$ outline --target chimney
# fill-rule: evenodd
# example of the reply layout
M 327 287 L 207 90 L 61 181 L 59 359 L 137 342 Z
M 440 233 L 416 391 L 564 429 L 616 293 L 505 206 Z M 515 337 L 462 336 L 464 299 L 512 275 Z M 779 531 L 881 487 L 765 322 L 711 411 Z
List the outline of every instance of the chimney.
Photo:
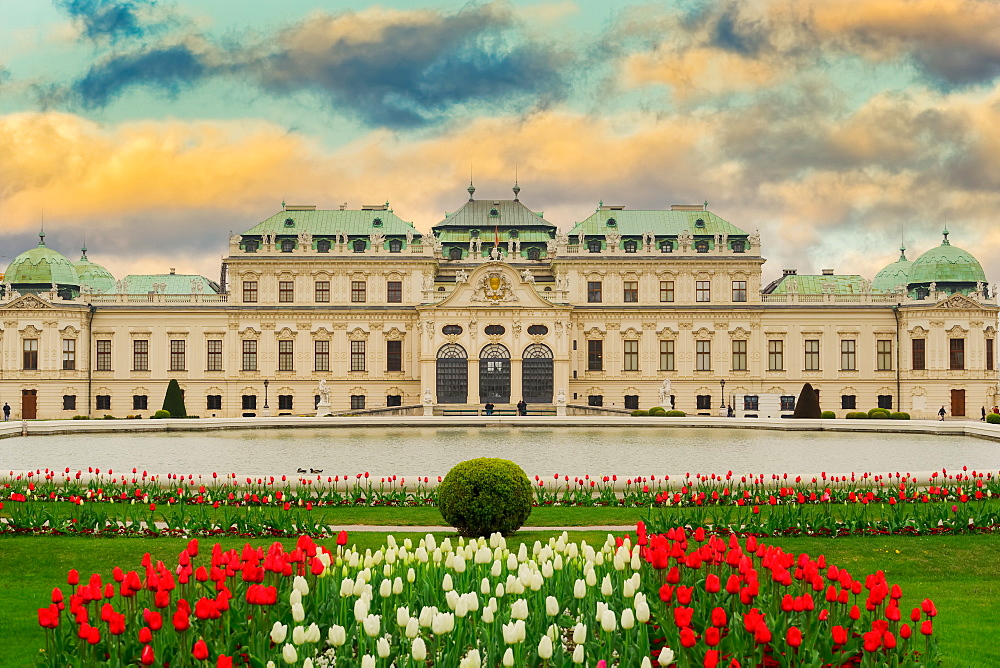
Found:
M 834 269 L 822 269 L 822 275 L 826 276 L 830 276 L 834 275 Z
M 175 273 L 175 268 L 169 268 L 169 273 L 170 275 L 174 275 Z
M 783 276 L 796 275 L 797 273 L 797 269 L 783 269 Z

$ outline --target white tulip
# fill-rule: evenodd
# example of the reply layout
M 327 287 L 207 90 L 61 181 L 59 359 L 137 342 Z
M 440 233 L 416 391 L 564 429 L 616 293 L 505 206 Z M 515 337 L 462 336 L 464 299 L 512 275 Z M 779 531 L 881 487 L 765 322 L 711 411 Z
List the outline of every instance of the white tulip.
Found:
M 379 635 L 381 631 L 381 616 L 377 615 L 368 615 L 363 621 L 362 625 L 366 634 L 370 637 L 375 637 Z
M 271 641 L 276 645 L 283 643 L 287 636 L 288 627 L 276 621 L 272 627 L 270 634 Z
M 585 581 L 581 579 L 576 579 L 574 587 L 574 597 L 577 599 L 581 599 L 586 596 L 587 588 Z
M 397 576 L 393 581 L 392 587 L 392 591 L 393 595 L 400 595 L 403 591 L 404 587 L 403 582 L 401 578 Z
M 551 640 L 547 635 L 543 635 L 539 642 L 537 653 L 542 660 L 547 660 L 551 658 L 553 653 L 553 645 Z
M 300 576 L 295 576 L 293 580 L 293 589 L 298 592 L 304 596 L 308 595 L 310 591 L 309 585 L 307 581 L 304 577 Z
M 471 649 L 467 655 L 463 657 L 460 663 L 460 668 L 481 668 L 482 664 L 482 660 L 478 649 Z
M 494 594 L 496 598 L 503 598 L 505 594 L 504 584 L 497 582 Z
M 545 598 L 546 614 L 549 616 L 555 616 L 559 614 L 559 603 L 557 599 L 553 596 L 549 596 Z
M 427 660 L 427 651 L 425 642 L 422 638 L 418 637 L 413 640 L 411 648 L 411 655 L 414 660 L 422 662 Z
M 527 619 L 529 613 L 526 599 L 518 599 L 511 604 L 511 618 L 521 620 Z
M 615 612 L 609 609 L 604 612 L 601 621 L 601 625 L 603 630 L 610 633 L 615 631 L 617 627 Z
M 335 647 L 339 647 L 345 644 L 346 640 L 346 630 L 344 627 L 337 625 L 332 625 L 328 631 L 328 638 L 327 640 L 329 644 Z
M 493 563 L 490 573 L 493 578 L 499 578 L 502 572 L 503 565 L 500 559 L 496 559 Z
M 467 615 L 469 610 L 469 606 L 466 599 L 464 595 L 459 597 L 454 608 L 455 616 L 459 618 L 463 618 Z
M 456 573 L 460 574 L 465 572 L 466 568 L 466 562 L 465 558 L 461 555 L 456 555 L 453 564 L 453 569 Z
M 282 657 L 283 661 L 287 664 L 293 664 L 297 662 L 298 658 L 296 649 L 293 645 L 289 644 L 284 644 L 282 651 Z
M 407 638 L 413 639 L 417 637 L 419 632 L 419 628 L 418 619 L 412 616 L 408 621 L 404 633 Z
M 414 554 L 419 562 L 423 564 L 428 563 L 428 553 L 426 549 L 422 546 L 418 546 Z
M 388 640 L 384 636 L 378 638 L 376 642 L 376 652 L 380 658 L 385 658 L 389 656 L 390 652 L 390 646 Z
M 368 616 L 370 608 L 368 601 L 364 598 L 358 598 L 354 604 L 354 617 L 357 622 L 363 622 L 366 617 Z
M 613 593 L 613 587 L 610 575 L 605 575 L 601 587 L 601 591 L 602 595 L 606 597 L 610 597 Z
M 454 629 L 455 621 L 455 616 L 450 613 L 440 613 L 434 617 L 432 624 L 432 632 L 436 635 L 442 635 L 450 632 Z
M 419 626 L 426 628 L 430 628 L 434 617 L 438 612 L 437 608 L 433 606 L 429 606 L 422 608 L 419 617 Z
M 482 621 L 489 624 L 493 623 L 494 619 L 494 615 L 493 611 L 491 607 L 488 606 L 484 608 L 482 616 Z
M 479 610 L 479 598 L 475 592 L 468 592 L 462 596 L 463 600 L 464 600 L 468 610 L 473 612 Z
M 305 628 L 301 626 L 295 626 L 292 631 L 292 641 L 294 645 L 300 645 L 304 643 L 306 639 L 305 636 Z
M 502 660 L 502 665 L 508 668 L 514 666 L 514 656 L 511 648 L 508 647 L 503 655 Z
M 657 661 L 660 666 L 667 666 L 674 662 L 674 653 L 671 648 L 667 647 L 663 647 L 658 657 Z
M 446 591 L 445 600 L 450 610 L 454 610 L 456 607 L 461 596 L 454 590 Z
M 388 579 L 383 579 L 380 585 L 379 593 L 382 598 L 388 598 L 392 593 L 392 582 Z
M 592 566 L 585 572 L 585 577 L 586 583 L 588 587 L 594 587 L 597 583 L 597 578 L 596 573 Z
M 316 623 L 311 623 L 309 627 L 306 629 L 305 642 L 318 643 L 321 637 L 321 633 L 319 627 Z
M 396 622 L 397 626 L 401 627 L 405 627 L 408 622 L 410 618 L 409 608 L 407 606 L 403 606 L 396 609 Z
M 341 581 L 340 592 L 340 597 L 345 597 L 353 595 L 354 586 L 354 582 L 351 578 L 346 578 Z
M 512 553 L 507 556 L 506 567 L 508 571 L 515 571 L 518 566 L 518 557 Z
M 574 664 L 583 664 L 585 657 L 584 649 L 583 645 L 577 645 L 574 650 L 572 656 L 572 660 Z
M 517 641 L 517 632 L 515 623 L 511 623 L 502 625 L 502 632 L 504 640 L 506 644 L 515 644 Z
M 453 585 L 452 578 L 450 573 L 445 573 L 442 584 L 442 589 L 447 592 L 453 590 Z
M 554 571 L 559 571 L 563 570 L 563 566 L 564 566 L 562 554 L 557 553 L 554 558 L 552 563 Z
M 622 593 L 624 598 L 631 598 L 635 595 L 635 590 L 632 582 L 629 578 L 623 582 L 623 591 Z
M 376 668 L 376 661 L 375 657 L 366 654 L 362 658 L 361 664 L 361 668 Z
M 514 624 L 517 635 L 517 642 L 523 642 L 526 637 L 526 626 L 524 620 L 516 620 Z
M 583 645 L 587 638 L 587 625 L 581 622 L 576 624 L 573 631 L 573 642 L 578 645 Z
M 529 586 L 532 591 L 539 591 L 544 583 L 544 579 L 541 573 L 536 571 L 531 574 L 529 581 Z
M 301 604 L 302 594 L 297 590 L 293 590 L 289 595 L 289 604 L 292 605 Z
M 276 668 L 276 664 L 272 661 L 268 661 L 266 665 L 266 668 Z
M 406 578 L 408 583 L 412 584 L 415 580 L 416 578 L 415 571 L 413 568 L 409 568 L 407 572 L 407 574 Z
M 291 606 L 291 610 L 293 621 L 297 622 L 301 622 L 305 619 L 305 614 L 303 606 L 299 603 Z
M 650 618 L 650 609 L 648 604 L 644 598 L 640 599 L 637 595 L 635 602 L 635 615 L 638 622 L 643 623 L 647 623 Z
M 650 660 L 649 656 L 644 656 L 643 659 L 640 664 L 640 668 L 652 668 L 651 660 Z
M 314 663 L 312 659 L 313 658 L 307 657 L 308 658 L 304 659 L 302 668 L 312 668 L 314 667 Z
M 628 630 L 634 627 L 635 621 L 635 616 L 631 608 L 625 608 L 621 614 L 621 625 L 623 629 Z

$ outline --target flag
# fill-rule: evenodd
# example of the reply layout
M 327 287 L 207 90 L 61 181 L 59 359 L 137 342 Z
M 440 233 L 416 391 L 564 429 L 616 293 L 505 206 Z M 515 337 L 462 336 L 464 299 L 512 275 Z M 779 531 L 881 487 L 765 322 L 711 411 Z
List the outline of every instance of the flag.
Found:
M 496 225 L 495 228 L 495 234 L 494 247 L 498 247 L 499 245 L 499 236 L 498 225 Z

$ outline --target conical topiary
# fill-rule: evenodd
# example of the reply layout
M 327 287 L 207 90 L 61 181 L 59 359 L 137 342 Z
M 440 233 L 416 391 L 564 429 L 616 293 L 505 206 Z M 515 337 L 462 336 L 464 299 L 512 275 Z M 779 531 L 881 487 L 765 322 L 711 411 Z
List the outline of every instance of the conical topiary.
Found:
M 183 393 L 176 379 L 170 379 L 163 403 L 162 409 L 168 411 L 171 418 L 186 418 L 186 411 Z
M 792 418 L 806 418 L 819 419 L 823 416 L 816 391 L 812 387 L 810 383 L 805 383 L 797 400 Z

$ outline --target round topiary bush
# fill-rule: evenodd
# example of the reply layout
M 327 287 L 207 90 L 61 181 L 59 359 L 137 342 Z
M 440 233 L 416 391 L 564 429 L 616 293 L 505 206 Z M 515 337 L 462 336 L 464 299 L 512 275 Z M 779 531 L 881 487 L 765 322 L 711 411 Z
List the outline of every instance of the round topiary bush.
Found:
M 892 412 L 889 416 L 890 419 L 899 420 L 910 420 L 910 415 L 905 412 Z
M 171 416 L 170 412 L 166 410 L 161 410 L 156 411 L 152 417 L 159 419 L 164 418 L 170 418 Z
M 636 417 L 642 416 L 646 416 L 650 415 L 650 412 L 645 410 L 640 409 L 636 409 L 631 412 L 631 416 Z
M 848 412 L 845 417 L 847 419 L 868 419 L 868 414 L 864 412 Z
M 669 410 L 671 411 L 666 411 L 664 415 L 667 417 L 684 417 L 686 416 L 685 412 L 678 410 Z
M 993 424 L 1000 424 L 1000 414 L 994 413 L 989 413 L 986 418 L 986 422 Z
M 822 411 L 821 416 L 822 419 L 835 419 L 837 414 L 833 411 Z
M 438 507 L 445 521 L 465 536 L 488 536 L 497 532 L 506 535 L 513 533 L 522 526 L 530 514 L 533 501 L 533 489 L 528 477 L 517 464 L 509 460 L 494 458 L 479 458 L 461 462 L 452 468 L 438 487 Z
M 658 416 L 662 416 L 668 412 L 662 407 L 657 406 L 649 409 L 648 412 L 649 415 Z
M 869 418 L 874 419 L 889 419 L 890 412 L 888 410 L 881 408 L 874 408 L 869 410 L 867 414 Z

